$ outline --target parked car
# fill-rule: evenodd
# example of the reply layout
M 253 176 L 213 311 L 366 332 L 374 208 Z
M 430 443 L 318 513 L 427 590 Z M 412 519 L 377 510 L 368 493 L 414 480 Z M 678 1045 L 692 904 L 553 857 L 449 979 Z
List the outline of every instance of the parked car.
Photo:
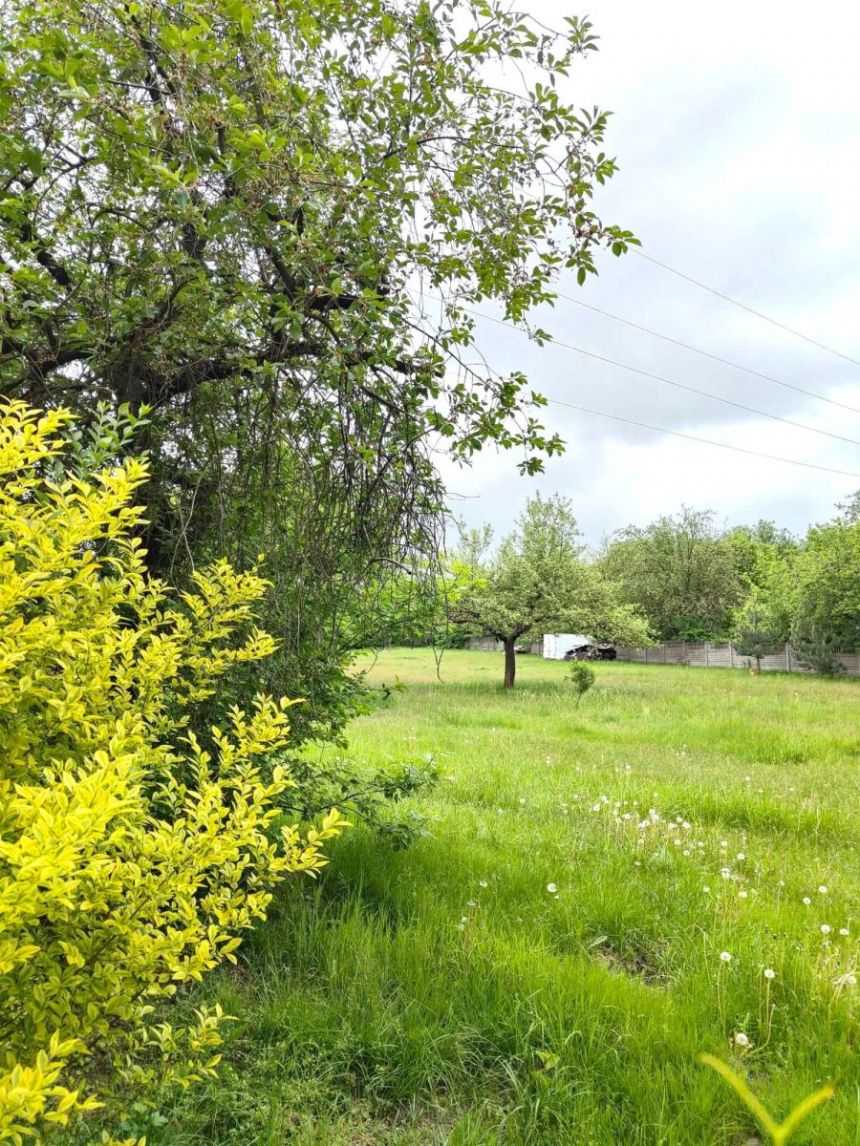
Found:
M 609 661 L 617 659 L 617 651 L 615 647 L 607 643 L 600 642 L 580 645 L 567 651 L 564 656 L 564 660 L 601 660 Z

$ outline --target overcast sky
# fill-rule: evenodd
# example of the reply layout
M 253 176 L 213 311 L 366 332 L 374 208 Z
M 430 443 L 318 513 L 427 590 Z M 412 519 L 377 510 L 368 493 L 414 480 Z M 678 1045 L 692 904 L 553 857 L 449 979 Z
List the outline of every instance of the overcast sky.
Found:
M 599 214 L 636 232 L 646 253 L 860 361 L 860 4 L 823 0 L 811 7 L 760 0 L 704 5 L 683 0 L 592 0 L 581 10 L 553 0 L 534 0 L 528 7 L 539 19 L 558 27 L 566 12 L 590 13 L 601 51 L 578 63 L 569 91 L 576 104 L 612 109 L 607 151 L 618 158 L 620 171 L 595 202 Z M 515 331 L 484 323 L 478 344 L 497 369 L 523 369 L 546 396 L 684 433 L 843 470 L 859 476 L 840 476 L 759 459 L 549 405 L 544 421 L 565 438 L 568 450 L 537 479 L 519 477 L 514 455 L 487 452 L 468 469 L 444 468 L 456 513 L 474 524 L 489 520 L 503 534 L 534 490 L 569 495 L 588 541 L 629 523 L 643 524 L 685 504 L 715 510 L 722 524 L 771 519 L 796 531 L 831 517 L 834 503 L 860 485 L 860 446 L 799 429 L 596 362 L 559 347 L 539 348 Z M 599 276 L 580 288 L 570 276 L 558 288 L 589 304 L 860 410 L 860 367 L 811 346 L 630 253 L 620 260 L 602 256 Z M 719 365 L 563 301 L 538 316 L 540 325 L 563 341 L 781 417 L 860 441 L 860 415 Z

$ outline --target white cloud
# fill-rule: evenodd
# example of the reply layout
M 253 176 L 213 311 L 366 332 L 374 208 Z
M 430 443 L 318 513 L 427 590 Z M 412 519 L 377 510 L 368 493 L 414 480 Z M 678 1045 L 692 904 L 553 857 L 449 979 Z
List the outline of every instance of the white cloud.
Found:
M 855 57 L 860 35 L 860 7 L 829 0 L 809 8 L 766 0 L 728 0 L 716 8 L 669 0 L 657 5 L 601 0 L 588 6 L 602 49 L 572 75 L 570 93 L 575 102 L 613 109 L 608 148 L 622 169 L 596 203 L 604 217 L 630 227 L 642 238 L 648 253 L 860 360 L 860 216 L 856 209 L 860 146 L 856 123 L 860 78 Z M 518 477 L 515 455 L 488 452 L 467 472 L 444 466 L 452 490 L 470 495 L 454 509 L 472 522 L 491 520 L 503 532 L 534 489 L 571 495 L 589 540 L 629 522 L 642 523 L 685 504 L 712 508 L 732 523 L 770 517 L 796 530 L 831 515 L 834 502 L 860 484 L 860 480 L 788 466 L 657 434 L 549 406 L 544 419 L 569 442 L 566 457 L 549 462 L 546 475 L 534 481 Z M 860 474 L 860 447 L 829 440 L 594 362 L 556 347 L 541 350 L 518 333 L 486 324 L 479 345 L 496 368 L 525 369 L 533 383 L 547 395 L 679 431 Z M 572 296 L 800 386 L 860 408 L 860 367 L 833 357 L 657 268 L 634 254 L 619 261 L 603 259 L 600 279 L 582 288 L 566 278 L 560 289 Z M 860 417 L 666 345 L 561 300 L 539 319 L 558 338 L 746 405 L 860 440 Z M 568 8 L 555 0 L 538 0 L 535 16 L 558 27 Z

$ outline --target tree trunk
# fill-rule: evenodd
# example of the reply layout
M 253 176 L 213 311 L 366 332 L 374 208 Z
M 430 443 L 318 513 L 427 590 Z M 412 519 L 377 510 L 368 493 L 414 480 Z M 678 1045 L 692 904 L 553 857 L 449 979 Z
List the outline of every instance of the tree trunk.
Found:
M 505 689 L 512 689 L 514 686 L 516 670 L 515 638 L 504 638 L 505 663 L 504 684 Z

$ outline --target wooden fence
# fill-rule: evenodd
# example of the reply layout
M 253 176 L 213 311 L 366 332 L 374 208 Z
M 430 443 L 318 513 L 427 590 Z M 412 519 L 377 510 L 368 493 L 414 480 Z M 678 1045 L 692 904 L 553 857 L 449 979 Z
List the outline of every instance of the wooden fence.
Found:
M 617 646 L 617 655 L 619 660 L 644 663 L 685 665 L 699 667 L 747 669 L 755 659 L 741 653 L 730 643 L 692 643 L 676 641 L 670 641 L 650 648 L 634 648 Z M 761 670 L 792 672 L 806 672 L 811 671 L 799 665 L 788 642 L 780 652 L 761 659 Z M 836 654 L 849 675 L 860 675 L 860 653 L 855 651 Z

